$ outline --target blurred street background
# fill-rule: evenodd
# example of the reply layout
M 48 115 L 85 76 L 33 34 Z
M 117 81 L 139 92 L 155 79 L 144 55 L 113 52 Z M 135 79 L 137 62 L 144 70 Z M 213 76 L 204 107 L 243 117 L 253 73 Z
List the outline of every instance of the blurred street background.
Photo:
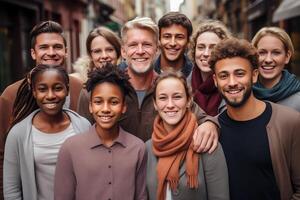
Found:
M 72 63 L 80 56 L 86 54 L 85 41 L 90 30 L 95 27 L 100 25 L 108 27 L 118 33 L 125 22 L 138 16 L 146 16 L 150 17 L 157 22 L 161 16 L 171 10 L 175 11 L 179 11 L 187 15 L 193 23 L 195 30 L 201 20 L 209 18 L 222 20 L 237 37 L 251 40 L 257 30 L 264 26 L 278 26 L 285 29 L 291 36 L 295 49 L 295 55 L 288 69 L 300 77 L 300 0 L 0 0 L 0 95 L 4 88 L 9 84 L 24 77 L 25 73 L 32 68 L 33 62 L 30 56 L 30 47 L 29 32 L 35 24 L 42 20 L 53 20 L 59 22 L 63 26 L 67 40 L 69 56 L 66 65 L 68 72 L 73 72 Z

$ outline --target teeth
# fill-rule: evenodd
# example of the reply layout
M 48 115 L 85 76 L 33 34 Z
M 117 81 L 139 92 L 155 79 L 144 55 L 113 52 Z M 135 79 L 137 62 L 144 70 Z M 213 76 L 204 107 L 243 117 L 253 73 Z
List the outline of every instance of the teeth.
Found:
M 100 116 L 100 119 L 104 121 L 107 121 L 111 119 L 113 117 L 107 116 Z
M 175 111 L 166 111 L 166 113 L 165 111 L 166 115 L 171 117 L 176 115 L 177 112 Z
M 242 90 L 230 90 L 232 91 L 228 91 L 228 93 L 232 94 L 236 94 L 240 92 Z
M 143 62 L 147 60 L 144 58 L 135 58 L 137 59 L 133 59 L 138 62 Z
M 55 103 L 48 103 L 44 105 L 46 106 L 46 107 L 50 109 L 55 108 L 57 104 Z
M 262 66 L 262 68 L 266 70 L 270 70 L 276 68 L 273 66 Z

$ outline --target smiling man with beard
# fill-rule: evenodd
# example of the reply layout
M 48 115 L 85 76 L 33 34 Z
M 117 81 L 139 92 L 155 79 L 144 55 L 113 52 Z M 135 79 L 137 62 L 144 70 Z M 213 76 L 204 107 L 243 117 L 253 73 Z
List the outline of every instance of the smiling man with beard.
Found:
M 244 40 L 240 40 L 233 38 L 223 41 L 216 45 L 213 51 L 209 62 L 214 72 L 214 80 L 217 87 L 226 102 L 227 110 L 220 114 L 219 119 L 221 128 L 220 139 L 227 162 L 229 177 L 230 199 L 235 200 L 254 200 L 299 199 L 300 193 L 300 161 L 298 156 L 300 152 L 300 113 L 283 106 L 272 103 L 259 100 L 253 95 L 252 86 L 257 80 L 258 74 L 258 55 L 254 47 Z
M 181 13 L 177 12 L 169 12 L 162 17 L 158 22 L 159 32 L 159 37 L 161 54 L 154 63 L 154 67 L 155 71 L 159 74 L 163 71 L 167 70 L 171 68 L 176 71 L 181 71 L 190 81 L 191 70 L 192 72 L 193 65 L 187 55 L 185 54 L 190 40 L 190 36 L 192 35 L 193 29 L 192 24 L 188 17 Z
M 158 26 L 149 18 L 144 17 L 140 18 L 136 18 L 126 23 L 121 30 L 122 44 L 121 53 L 127 64 L 127 70 L 130 80 L 129 80 L 133 87 L 132 89 L 126 97 L 127 110 L 121 120 L 121 126 L 127 131 L 138 137 L 144 141 L 150 140 L 153 130 L 153 125 L 154 119 L 157 113 L 154 108 L 153 101 L 153 95 L 152 86 L 156 76 L 157 75 L 153 69 L 153 63 L 157 53 L 158 47 Z M 193 111 L 197 117 L 199 124 L 201 124 L 196 131 L 194 135 L 194 150 L 201 152 L 210 150 L 210 152 L 216 148 L 217 144 L 218 132 L 215 123 L 217 123 L 215 118 L 207 116 L 205 112 L 194 104 Z

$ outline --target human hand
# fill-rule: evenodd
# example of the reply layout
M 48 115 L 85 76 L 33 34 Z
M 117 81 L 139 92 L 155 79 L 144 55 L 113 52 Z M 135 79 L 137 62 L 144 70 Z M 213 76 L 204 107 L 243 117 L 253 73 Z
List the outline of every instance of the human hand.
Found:
M 197 152 L 197 153 L 201 153 L 206 152 L 211 153 L 216 149 L 218 142 L 219 135 L 218 134 L 218 128 L 214 123 L 210 121 L 207 121 L 198 126 L 194 133 L 193 138 L 193 150 Z

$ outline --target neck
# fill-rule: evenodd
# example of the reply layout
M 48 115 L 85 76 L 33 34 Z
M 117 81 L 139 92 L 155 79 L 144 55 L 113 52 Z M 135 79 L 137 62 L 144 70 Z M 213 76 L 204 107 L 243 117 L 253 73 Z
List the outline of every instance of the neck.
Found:
M 201 75 L 203 82 L 207 80 L 208 78 L 212 73 L 213 72 L 202 72 L 201 70 Z
M 276 84 L 280 82 L 282 76 L 282 72 L 279 76 L 273 79 L 265 79 L 260 76 L 259 77 L 259 81 L 265 88 L 269 89 L 273 88 Z
M 48 115 L 46 114 L 42 111 L 40 112 L 36 115 L 39 120 L 42 121 L 47 122 L 47 124 L 51 125 L 55 125 L 59 124 L 64 121 L 65 121 L 66 117 L 67 118 L 69 117 L 65 116 L 64 112 L 62 111 L 58 113 L 55 115 Z
M 96 123 L 96 131 L 101 140 L 105 146 L 110 147 L 111 147 L 115 139 L 118 137 L 119 133 L 119 126 L 117 124 L 112 127 L 113 128 L 108 129 L 104 129 L 99 126 Z
M 128 73 L 130 78 L 129 80 L 135 90 L 146 90 L 150 88 L 152 84 L 154 74 L 153 70 L 151 70 L 148 72 L 141 74 L 134 73 L 132 70 L 128 69 Z
M 247 101 L 242 106 L 238 107 L 232 107 L 228 105 L 227 106 L 227 112 L 230 117 L 231 118 L 237 121 L 245 121 L 253 119 L 257 117 L 263 113 L 265 109 L 266 105 L 264 102 L 257 99 L 251 93 L 251 95 Z
M 167 60 L 168 59 L 164 57 L 162 53 L 160 59 L 161 59 L 160 66 L 162 71 L 166 71 L 171 68 L 172 69 L 176 71 L 180 71 L 182 69 L 184 62 L 184 55 L 183 55 L 177 60 L 173 61 Z

